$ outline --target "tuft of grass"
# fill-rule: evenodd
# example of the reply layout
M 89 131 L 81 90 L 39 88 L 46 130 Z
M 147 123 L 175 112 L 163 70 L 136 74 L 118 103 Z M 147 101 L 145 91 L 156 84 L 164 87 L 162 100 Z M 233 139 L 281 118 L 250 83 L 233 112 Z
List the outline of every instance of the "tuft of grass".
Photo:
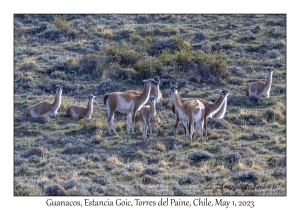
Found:
M 103 33 L 103 37 L 106 39 L 112 39 L 113 37 L 113 31 L 111 30 L 105 30 Z
M 54 24 L 56 28 L 61 29 L 66 29 L 68 25 L 66 18 L 63 16 L 55 16 L 53 20 L 53 24 Z
M 167 161 L 163 160 L 161 160 L 158 165 L 160 168 L 166 168 L 169 164 Z
M 189 163 L 190 162 L 185 161 L 183 162 L 181 162 L 179 166 L 180 169 L 189 169 L 191 167 Z
M 119 166 L 123 166 L 125 164 L 123 163 L 119 160 L 119 159 L 118 155 L 115 154 L 111 156 L 106 160 L 111 164 L 114 164 Z
M 165 144 L 163 144 L 159 142 L 158 142 L 154 145 L 154 149 L 155 149 L 162 152 L 166 152 L 167 148 L 166 148 Z

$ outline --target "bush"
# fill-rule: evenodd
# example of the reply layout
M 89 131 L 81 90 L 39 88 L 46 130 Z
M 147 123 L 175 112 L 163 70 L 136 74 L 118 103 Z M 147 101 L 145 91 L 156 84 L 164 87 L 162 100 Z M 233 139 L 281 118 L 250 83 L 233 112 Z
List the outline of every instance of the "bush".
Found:
M 242 85 L 244 84 L 244 80 L 240 78 L 230 78 L 227 80 L 228 84 L 237 85 L 241 86 Z
M 212 156 L 212 154 L 208 152 L 202 150 L 198 150 L 193 152 L 192 152 L 188 154 L 188 158 L 193 161 L 201 160 L 210 159 Z
M 149 175 L 154 174 L 159 174 L 157 173 L 162 172 L 159 168 L 150 166 L 148 166 L 145 170 L 144 168 L 143 174 L 151 174 Z
M 216 119 L 210 118 L 207 123 L 209 127 L 213 128 L 214 129 L 225 129 L 227 130 L 232 128 L 230 127 L 232 127 L 230 123 L 224 119 Z
M 229 75 L 227 68 L 227 62 L 228 56 L 224 53 L 220 51 L 216 51 L 218 52 L 210 54 L 202 53 L 198 53 L 196 54 L 194 59 L 196 64 L 200 65 L 200 75 L 203 77 L 207 78 L 213 76 L 220 79 L 224 79 L 230 76 Z
M 57 29 L 48 29 L 46 30 L 41 33 L 40 33 L 39 37 L 41 38 L 45 38 L 46 39 L 58 41 L 66 35 L 65 32 L 62 31 Z
M 148 22 L 150 19 L 150 15 L 147 14 L 143 15 L 145 14 L 141 15 L 137 15 L 134 19 L 138 24 L 143 24 L 148 23 Z
M 241 172 L 234 177 L 235 179 L 245 182 L 247 181 L 256 182 L 260 179 L 264 177 L 264 176 L 261 172 L 255 171 L 245 171 Z
M 232 76 L 241 77 L 245 77 L 246 75 L 246 70 L 242 69 L 241 67 L 235 66 L 228 66 L 228 70 Z
M 136 78 L 137 79 L 141 80 L 150 78 L 156 76 L 154 75 L 159 75 L 160 69 L 162 65 L 161 64 L 157 59 L 151 59 L 153 60 L 148 59 L 144 59 L 136 62 L 134 66 L 135 70 L 137 71 Z
M 200 42 L 206 39 L 206 37 L 204 33 L 200 32 L 196 32 L 194 35 L 193 41 L 198 42 Z
M 56 184 L 57 185 L 48 186 L 45 190 L 45 194 L 48 196 L 66 196 L 67 194 L 66 190 L 60 185 Z
M 100 175 L 94 178 L 94 182 L 95 182 L 101 185 L 107 185 L 109 182 L 108 176 L 106 175 Z
M 53 21 L 53 25 L 54 24 L 56 28 L 61 29 L 66 29 L 67 27 L 67 22 L 65 17 L 61 16 L 55 16 Z
M 113 44 L 108 47 L 104 48 L 103 51 L 109 58 L 110 61 L 115 62 L 119 64 L 124 67 L 131 67 L 135 65 L 137 61 L 141 59 L 141 55 L 138 53 L 130 49 L 130 48 L 126 42 L 123 42 L 121 46 L 121 47 L 116 46 Z
M 50 121 L 50 116 L 46 114 L 39 116 L 37 119 L 38 122 L 42 124 L 44 124 Z
M 162 39 L 155 42 L 151 45 L 149 52 L 150 55 L 155 56 L 153 55 L 158 55 L 161 51 L 165 49 L 169 49 L 171 53 L 173 53 L 177 50 L 187 49 L 191 49 L 191 46 L 181 38 L 178 36 L 174 36 L 174 37 Z
M 85 151 L 85 149 L 81 146 L 71 146 L 67 148 L 62 151 L 62 154 L 69 154 L 67 155 L 79 154 L 79 155 L 84 153 Z
M 149 175 L 145 175 L 142 180 L 142 183 L 146 185 L 151 184 L 160 184 L 161 181 L 158 179 Z
M 22 157 L 27 158 L 28 158 L 32 156 L 43 157 L 44 153 L 46 152 L 44 148 L 38 147 L 30 147 L 32 148 L 28 149 Z
M 241 155 L 237 153 L 231 153 L 227 154 L 225 158 L 224 158 L 226 162 L 226 164 L 225 165 L 229 167 L 233 165 L 237 165 L 235 164 L 239 163 L 240 159 L 241 159 Z
M 283 114 L 280 112 L 276 110 L 270 109 L 269 109 L 265 111 L 265 115 L 266 119 L 268 122 L 275 121 L 281 121 L 283 118 Z
M 111 39 L 113 36 L 113 32 L 110 30 L 105 30 L 104 34 L 103 32 L 103 37 L 106 39 Z
M 131 29 L 125 29 L 118 31 L 115 35 L 114 39 L 116 40 L 129 39 L 131 35 L 133 32 L 133 30 Z

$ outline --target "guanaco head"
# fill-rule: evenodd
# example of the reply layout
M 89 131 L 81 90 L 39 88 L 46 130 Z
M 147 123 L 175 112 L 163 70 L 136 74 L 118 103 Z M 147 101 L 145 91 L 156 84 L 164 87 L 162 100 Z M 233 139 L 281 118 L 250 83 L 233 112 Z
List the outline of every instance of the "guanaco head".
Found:
M 160 83 L 160 79 L 159 76 L 155 76 L 153 79 L 155 82 L 159 84 Z
M 226 90 L 221 89 L 220 91 L 220 95 L 225 98 L 225 97 L 229 95 L 228 91 Z
M 174 85 L 172 85 L 171 81 L 170 84 L 170 91 L 171 95 L 179 93 L 178 92 L 177 88 L 178 90 L 178 83 L 177 83 Z
M 155 87 L 159 85 L 158 84 L 155 80 L 151 79 L 146 79 L 148 80 L 143 80 L 143 82 L 151 87 Z
M 88 96 L 88 100 L 89 102 L 93 102 L 93 99 L 96 97 L 94 95 L 90 94 Z
M 60 85 L 56 85 L 56 94 L 62 94 L 62 92 L 63 86 Z
M 156 94 L 154 95 L 150 95 L 149 100 L 150 103 L 155 103 L 156 98 L 157 98 Z
M 268 71 L 268 75 L 269 74 L 273 73 L 274 69 L 274 68 L 268 66 L 267 71 Z

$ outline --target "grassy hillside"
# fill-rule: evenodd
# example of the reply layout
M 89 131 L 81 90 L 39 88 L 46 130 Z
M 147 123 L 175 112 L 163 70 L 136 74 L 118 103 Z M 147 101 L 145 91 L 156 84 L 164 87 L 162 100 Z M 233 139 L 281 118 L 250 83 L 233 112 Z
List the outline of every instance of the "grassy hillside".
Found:
M 286 15 L 245 14 L 241 15 L 199 15 L 195 14 L 177 15 L 166 14 L 112 15 L 31 15 L 15 14 L 14 19 L 14 195 L 180 195 L 286 195 Z M 107 114 L 102 101 L 104 93 L 143 88 L 142 80 L 155 77 L 160 76 L 161 80 L 160 85 L 163 95 L 162 103 L 158 105 L 157 112 L 163 123 L 156 128 L 154 138 L 146 143 L 142 141 L 142 126 L 137 124 L 135 134 L 126 134 L 126 114 L 117 113 L 114 121 L 118 136 L 110 136 L 107 131 Z M 179 127 L 179 136 L 173 139 L 173 127 L 175 122 L 169 90 L 169 83 L 178 82 L 181 97 L 199 97 L 213 102 L 218 98 L 220 89 L 225 89 L 229 91 L 227 112 L 223 120 L 210 119 L 208 123 L 208 141 L 202 142 L 198 140 L 191 143 L 185 140 L 182 126 Z M 59 84 L 63 86 L 62 102 L 57 118 L 42 116 L 36 119 L 27 118 L 24 114 L 27 107 L 43 100 L 54 101 L 54 87 Z M 260 101 L 246 97 L 244 90 L 248 83 L 261 79 L 266 79 L 268 65 L 274 67 L 273 81 L 270 98 Z M 77 120 L 63 117 L 66 107 L 75 104 L 86 105 L 88 93 L 95 95 L 94 110 L 91 120 Z

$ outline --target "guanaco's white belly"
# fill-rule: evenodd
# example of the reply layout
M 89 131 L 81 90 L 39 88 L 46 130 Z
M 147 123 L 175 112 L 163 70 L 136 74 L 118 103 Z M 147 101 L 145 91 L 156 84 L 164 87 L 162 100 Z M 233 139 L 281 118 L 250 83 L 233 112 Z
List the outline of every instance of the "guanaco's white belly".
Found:
M 36 118 L 40 116 L 40 115 L 33 111 L 35 110 L 31 109 L 30 112 L 31 117 Z
M 127 102 L 123 97 L 119 96 L 118 97 L 118 105 L 117 110 L 120 112 L 124 113 L 128 113 L 132 111 L 133 109 L 133 101 Z

